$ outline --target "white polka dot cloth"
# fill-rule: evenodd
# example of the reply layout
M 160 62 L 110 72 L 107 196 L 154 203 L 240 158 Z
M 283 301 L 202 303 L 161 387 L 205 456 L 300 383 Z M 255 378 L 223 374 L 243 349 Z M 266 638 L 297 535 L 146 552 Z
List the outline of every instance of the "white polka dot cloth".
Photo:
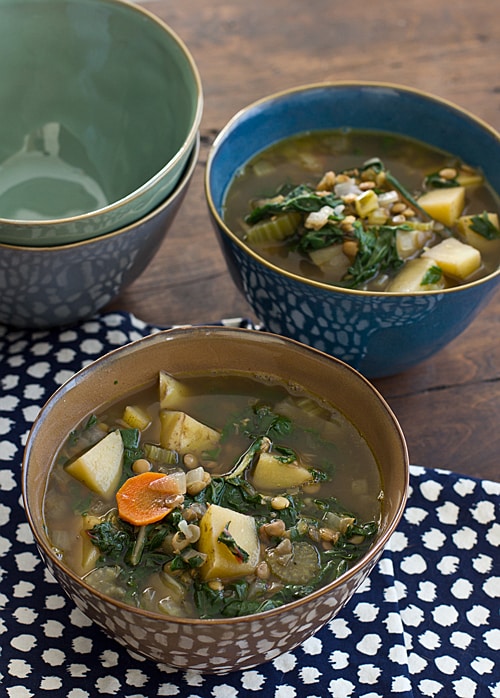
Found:
M 500 484 L 412 466 L 410 496 L 406 512 L 377 567 L 339 616 L 295 650 L 254 669 L 219 676 L 179 671 L 144 659 L 123 649 L 80 613 L 42 566 L 20 503 L 20 472 L 23 449 L 32 420 L 51 393 L 75 371 L 112 348 L 157 330 L 126 313 L 105 314 L 78 326 L 60 330 L 31 332 L 0 327 L 0 695 L 9 698 L 38 698 L 50 691 L 59 698 L 91 698 L 110 695 L 120 698 L 149 698 L 169 696 L 184 698 L 250 698 L 259 694 L 269 698 L 354 698 L 421 697 L 500 698 L 499 548 L 500 544 Z

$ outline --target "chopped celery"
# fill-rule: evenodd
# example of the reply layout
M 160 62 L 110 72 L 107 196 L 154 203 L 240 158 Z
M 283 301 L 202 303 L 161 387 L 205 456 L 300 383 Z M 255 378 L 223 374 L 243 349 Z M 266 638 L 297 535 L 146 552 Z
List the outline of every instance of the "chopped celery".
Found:
M 178 456 L 176 451 L 153 444 L 149 443 L 144 443 L 144 454 L 147 459 L 156 463 L 171 465 L 177 464 L 178 460 Z
M 355 202 L 356 211 L 359 217 L 365 217 L 367 216 L 378 208 L 379 208 L 378 195 L 372 190 L 367 190 L 358 196 Z
M 245 238 L 248 243 L 255 244 L 281 241 L 293 235 L 296 231 L 301 219 L 301 215 L 296 212 L 288 212 L 260 222 L 252 226 L 247 232 Z

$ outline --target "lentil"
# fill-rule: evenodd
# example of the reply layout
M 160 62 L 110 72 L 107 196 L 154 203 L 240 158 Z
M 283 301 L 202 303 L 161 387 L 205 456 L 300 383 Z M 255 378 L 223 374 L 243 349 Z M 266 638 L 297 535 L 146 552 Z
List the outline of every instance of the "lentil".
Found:
M 439 176 L 443 179 L 448 180 L 452 180 L 456 178 L 458 174 L 456 169 L 452 168 L 444 168 L 439 171 Z
M 290 501 L 285 497 L 281 496 L 277 496 L 272 498 L 271 503 L 272 508 L 276 510 L 282 510 L 288 508 L 290 505 Z
M 199 464 L 199 460 L 198 457 L 194 454 L 190 453 L 186 453 L 183 457 L 183 462 L 186 467 L 186 468 L 191 469 L 197 468 Z
M 132 471 L 137 474 L 142 474 L 142 473 L 150 471 L 152 467 L 150 462 L 144 458 L 140 458 L 135 461 L 132 465 Z

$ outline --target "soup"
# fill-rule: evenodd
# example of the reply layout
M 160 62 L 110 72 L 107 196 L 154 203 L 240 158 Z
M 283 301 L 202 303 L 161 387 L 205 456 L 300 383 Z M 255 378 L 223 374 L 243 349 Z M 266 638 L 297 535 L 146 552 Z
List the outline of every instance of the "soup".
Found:
M 224 204 L 224 219 L 229 228 L 261 256 L 282 269 L 314 280 L 355 289 L 401 293 L 435 290 L 460 285 L 494 272 L 500 264 L 499 199 L 480 173 L 451 155 L 409 138 L 381 132 L 344 130 L 305 133 L 280 141 L 257 155 L 241 169 L 229 187 Z
M 292 391 L 271 377 L 238 374 L 176 377 L 160 371 L 159 382 L 93 416 L 71 434 L 54 462 L 48 481 L 44 504 L 46 529 L 54 551 L 63 562 L 97 590 L 133 606 L 178 617 L 211 618 L 241 616 L 271 609 L 306 595 L 338 577 L 366 553 L 378 531 L 383 498 L 379 469 L 370 448 L 356 428 L 334 407 L 295 387 Z

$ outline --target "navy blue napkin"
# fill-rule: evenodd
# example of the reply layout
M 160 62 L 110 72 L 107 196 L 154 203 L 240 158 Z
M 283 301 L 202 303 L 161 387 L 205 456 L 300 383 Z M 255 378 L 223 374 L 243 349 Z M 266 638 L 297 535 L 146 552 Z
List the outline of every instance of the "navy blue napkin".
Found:
M 500 698 L 498 663 L 500 644 L 499 602 L 500 484 L 412 465 L 410 495 L 406 513 L 378 565 L 341 614 L 298 648 L 256 668 L 220 676 L 179 671 L 132 654 L 113 641 L 76 609 L 41 563 L 20 500 L 20 473 L 23 449 L 30 426 L 42 405 L 57 387 L 81 367 L 113 348 L 159 330 L 126 313 L 107 313 L 75 327 L 49 331 L 15 330 L 0 326 L 0 693 L 8 698 L 37 698 L 52 689 L 58 697 L 79 698 L 114 696 L 121 698 L 151 698 L 170 695 L 182 698 L 253 698 L 260 691 L 268 698 L 354 698 L 421 697 Z

